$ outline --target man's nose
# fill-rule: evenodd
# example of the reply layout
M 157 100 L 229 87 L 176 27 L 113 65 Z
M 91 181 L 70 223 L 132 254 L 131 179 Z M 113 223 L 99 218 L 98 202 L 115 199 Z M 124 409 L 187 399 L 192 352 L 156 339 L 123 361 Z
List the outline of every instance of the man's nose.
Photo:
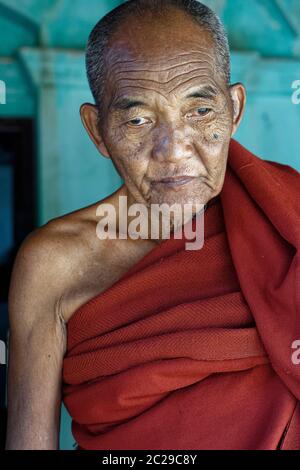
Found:
M 152 157 L 156 160 L 162 162 L 166 161 L 175 163 L 181 160 L 185 160 L 189 158 L 193 155 L 193 147 L 187 134 L 183 130 L 173 129 L 164 129 L 158 133 L 155 137 L 154 145 L 152 153 Z

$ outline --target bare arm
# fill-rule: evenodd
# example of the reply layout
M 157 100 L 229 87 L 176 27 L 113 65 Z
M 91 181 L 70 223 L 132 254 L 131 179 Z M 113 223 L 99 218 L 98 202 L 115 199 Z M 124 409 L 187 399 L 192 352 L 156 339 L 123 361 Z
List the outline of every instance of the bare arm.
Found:
M 65 351 L 65 323 L 61 320 L 59 286 L 61 287 L 59 249 L 54 237 L 45 236 L 43 231 L 38 230 L 29 235 L 23 243 L 19 251 L 14 265 L 9 294 L 9 312 L 10 328 L 8 374 L 8 423 L 6 449 L 58 449 L 61 396 L 61 386 L 62 362 Z

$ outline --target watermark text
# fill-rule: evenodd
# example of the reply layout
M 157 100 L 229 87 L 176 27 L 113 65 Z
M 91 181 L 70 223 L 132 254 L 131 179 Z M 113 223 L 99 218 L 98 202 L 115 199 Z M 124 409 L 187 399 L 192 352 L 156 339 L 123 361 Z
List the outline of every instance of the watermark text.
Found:
M 135 240 L 140 239 L 170 239 L 172 232 L 175 239 L 195 240 L 193 242 L 185 243 L 186 250 L 198 250 L 202 248 L 204 243 L 204 204 L 175 204 L 169 205 L 165 203 L 161 204 L 151 204 L 150 207 L 140 203 L 132 204 L 128 209 L 127 200 L 127 196 L 119 196 L 118 212 L 113 204 L 105 203 L 98 205 L 96 212 L 96 216 L 101 218 L 96 227 L 96 234 L 99 239 L 131 239 Z
M 6 85 L 4 81 L 0 80 L 0 104 L 6 104 Z

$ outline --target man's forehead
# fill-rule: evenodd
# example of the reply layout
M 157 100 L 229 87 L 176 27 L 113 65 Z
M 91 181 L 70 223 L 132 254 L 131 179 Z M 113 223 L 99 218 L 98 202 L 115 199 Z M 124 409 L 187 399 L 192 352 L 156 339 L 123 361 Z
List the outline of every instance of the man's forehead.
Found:
M 184 96 L 188 94 L 205 98 L 211 98 L 217 95 L 220 91 L 221 87 L 217 77 L 217 70 L 213 59 L 205 48 L 198 47 L 197 49 L 178 54 L 173 54 L 163 60 L 158 57 L 148 59 L 128 59 L 120 58 L 118 62 L 113 63 L 111 67 L 107 70 L 106 83 L 108 83 L 112 97 L 111 106 L 118 104 L 119 109 L 126 109 L 131 104 L 126 102 L 127 97 L 132 101 L 132 97 L 138 98 L 147 95 L 148 102 L 155 93 L 159 93 L 166 98 L 170 95 L 175 94 L 180 97 Z
M 105 60 L 105 84 L 113 98 L 121 95 L 133 88 L 142 94 L 158 92 L 165 96 L 175 93 L 184 93 L 188 86 L 192 87 L 197 84 L 214 86 L 218 81 L 218 73 L 217 69 L 214 42 L 210 33 L 200 28 L 193 20 L 180 12 L 173 12 L 169 14 L 175 22 L 171 23 L 168 16 L 158 21 L 149 22 L 149 18 L 133 18 L 132 24 L 128 21 L 111 37 Z

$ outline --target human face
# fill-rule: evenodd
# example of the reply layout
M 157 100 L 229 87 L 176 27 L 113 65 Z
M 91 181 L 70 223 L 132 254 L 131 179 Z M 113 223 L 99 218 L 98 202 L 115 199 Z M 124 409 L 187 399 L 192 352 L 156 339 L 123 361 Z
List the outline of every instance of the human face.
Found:
M 240 120 L 244 104 L 244 93 L 242 85 L 229 88 L 216 65 L 212 37 L 181 12 L 173 9 L 162 18 L 153 20 L 147 15 L 142 19 L 133 18 L 122 26 L 112 39 L 106 59 L 107 70 L 105 95 L 100 117 L 101 151 L 111 157 L 129 192 L 137 202 L 149 204 L 204 204 L 220 193 L 223 185 L 226 169 L 230 139 Z M 180 180 L 161 180 L 175 177 L 184 177 Z

